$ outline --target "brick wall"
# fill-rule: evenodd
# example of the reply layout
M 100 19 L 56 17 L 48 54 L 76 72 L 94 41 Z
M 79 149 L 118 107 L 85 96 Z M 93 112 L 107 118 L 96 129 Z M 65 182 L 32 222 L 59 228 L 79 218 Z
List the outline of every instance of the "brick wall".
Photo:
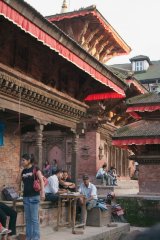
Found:
M 104 143 L 102 139 L 101 141 L 100 134 L 95 131 L 91 132 L 87 132 L 84 138 L 79 138 L 78 145 L 78 167 L 79 179 L 85 173 L 87 173 L 91 178 L 91 179 L 95 180 L 96 173 L 98 169 L 102 166 L 105 161 L 106 163 L 106 155 L 104 154 L 104 150 L 103 148 L 102 155 L 103 155 L 101 159 L 99 157 L 99 149 L 100 145 L 104 146 Z M 88 151 L 88 155 L 87 157 L 87 153 Z M 86 151 L 85 149 L 86 147 Z
M 160 194 L 160 165 L 156 164 L 152 164 L 142 165 L 140 163 L 139 168 L 139 189 L 140 193 L 153 194 Z
M 4 134 L 4 146 L 0 146 L 0 164 L 1 168 L 0 181 L 0 192 L 5 184 L 5 186 L 13 186 L 17 187 L 17 185 L 16 181 L 19 170 L 20 154 L 20 138 L 19 134 L 15 133 L 15 131 L 17 127 L 17 125 L 11 124 L 6 124 Z
M 79 138 L 78 145 L 78 152 L 77 150 L 78 156 L 78 165 L 79 179 L 85 173 L 86 173 L 91 176 L 96 173 L 96 150 L 97 152 L 96 145 L 96 132 L 87 132 L 85 136 L 85 138 Z

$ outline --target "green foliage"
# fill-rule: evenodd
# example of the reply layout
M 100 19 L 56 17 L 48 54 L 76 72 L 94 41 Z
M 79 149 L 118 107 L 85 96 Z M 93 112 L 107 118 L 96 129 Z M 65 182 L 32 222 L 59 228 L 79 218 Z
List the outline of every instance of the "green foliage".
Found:
M 148 227 L 153 225 L 159 222 L 160 224 L 160 200 L 147 199 L 138 197 L 117 197 L 117 203 L 118 203 L 124 208 L 125 212 L 125 217 L 130 224 L 135 226 L 144 227 Z

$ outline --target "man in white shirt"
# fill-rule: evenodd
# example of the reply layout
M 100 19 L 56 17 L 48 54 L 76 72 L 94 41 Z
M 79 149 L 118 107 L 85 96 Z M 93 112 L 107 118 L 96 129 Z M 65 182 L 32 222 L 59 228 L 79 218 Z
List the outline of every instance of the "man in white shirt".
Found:
M 48 201 L 57 202 L 59 198 L 59 194 L 65 193 L 68 191 L 65 189 L 59 189 L 59 180 L 62 176 L 63 175 L 63 171 L 61 170 L 57 170 L 56 173 L 48 178 L 48 182 L 44 189 L 45 193 L 45 200 Z
M 86 204 L 87 210 L 89 210 L 94 207 L 96 206 L 97 200 L 98 199 L 97 196 L 97 190 L 96 186 L 89 181 L 89 176 L 85 174 L 84 176 L 83 174 L 83 182 L 80 186 L 78 191 L 82 194 L 86 196 Z M 82 203 L 82 198 L 81 201 Z
M 78 190 L 81 194 L 85 195 L 86 199 L 86 209 L 89 210 L 90 210 L 96 206 L 98 197 L 97 196 L 97 189 L 95 185 L 91 183 L 90 184 L 89 177 L 89 176 L 85 174 L 84 176 L 83 174 L 83 182 L 80 186 Z M 79 204 L 81 208 L 81 220 L 79 221 L 82 221 L 82 217 L 85 216 L 84 222 L 85 221 L 86 223 L 87 215 L 87 211 L 84 213 L 82 213 L 83 209 L 82 207 L 84 203 L 84 198 L 80 198 L 79 200 Z

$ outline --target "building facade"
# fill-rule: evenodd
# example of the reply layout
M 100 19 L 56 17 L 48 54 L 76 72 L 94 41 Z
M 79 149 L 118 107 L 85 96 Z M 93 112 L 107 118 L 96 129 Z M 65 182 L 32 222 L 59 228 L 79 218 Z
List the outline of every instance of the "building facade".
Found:
M 67 169 L 71 172 L 73 178 L 76 179 L 87 171 L 89 175 L 94 176 L 98 168 L 106 161 L 109 166 L 113 165 L 117 168 L 120 175 L 127 176 L 128 158 L 128 153 L 111 145 L 111 137 L 116 128 L 128 120 L 128 113 L 125 113 L 125 105 L 123 100 L 132 94 L 135 96 L 146 91 L 142 86 L 131 79 L 129 85 L 125 76 L 121 76 L 115 73 L 111 68 L 107 67 L 100 61 L 94 57 L 58 27 L 47 20 L 34 9 L 23 1 L 14 0 L 10 1 L 5 0 L 0 2 L 0 19 L 1 23 L 0 34 L 0 132 L 1 139 L 0 142 L 0 162 L 2 163 L 1 188 L 5 185 L 16 185 L 16 177 L 19 170 L 21 154 L 25 152 L 32 153 L 41 169 L 46 160 L 52 161 L 54 159 L 58 160 L 59 167 Z M 129 49 L 122 39 L 116 41 L 118 35 L 114 32 L 114 38 L 113 45 L 119 44 L 119 51 L 129 51 Z

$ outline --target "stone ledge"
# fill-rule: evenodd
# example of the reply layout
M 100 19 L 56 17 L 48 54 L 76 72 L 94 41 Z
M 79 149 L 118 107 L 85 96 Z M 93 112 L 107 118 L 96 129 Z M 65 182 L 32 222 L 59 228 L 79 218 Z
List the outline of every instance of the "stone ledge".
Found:
M 124 233 L 125 233 L 129 232 L 130 228 L 130 227 L 129 223 L 117 223 L 117 227 L 105 227 L 107 226 L 99 227 L 94 227 L 86 226 L 85 231 L 84 229 L 83 235 L 78 235 L 72 234 L 72 229 L 70 228 L 59 228 L 61 229 L 57 232 L 53 230 L 53 227 L 49 227 L 41 228 L 41 238 L 47 240 L 57 240 L 57 239 L 61 240 L 65 239 L 66 240 L 103 240 L 101 239 L 110 240 L 118 240 L 120 236 Z

